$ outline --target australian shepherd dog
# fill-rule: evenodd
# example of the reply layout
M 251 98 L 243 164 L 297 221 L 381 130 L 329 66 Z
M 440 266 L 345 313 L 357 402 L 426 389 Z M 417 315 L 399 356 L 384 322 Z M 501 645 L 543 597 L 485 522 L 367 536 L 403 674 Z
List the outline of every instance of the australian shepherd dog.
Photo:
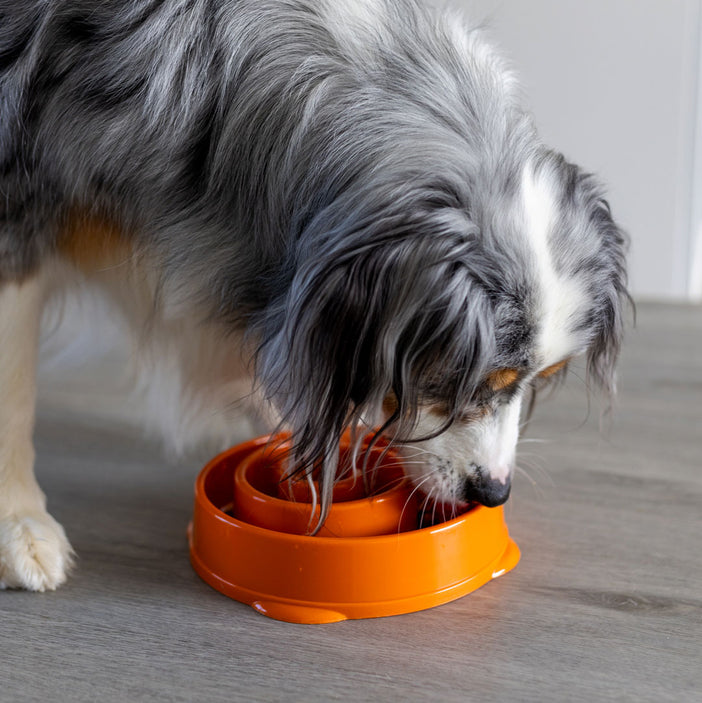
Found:
M 240 400 L 269 428 L 285 427 L 293 439 L 292 462 L 300 470 L 320 465 L 322 518 L 330 503 L 340 436 L 349 426 L 358 438 L 378 427 L 408 457 L 407 470 L 420 491 L 445 505 L 501 505 L 509 495 L 522 403 L 536 387 L 562 377 L 574 356 L 584 355 L 591 384 L 611 393 L 626 300 L 625 235 L 614 222 L 599 181 L 541 142 L 510 69 L 484 36 L 455 12 L 434 10 L 417 0 L 0 0 L 0 586 L 50 590 L 63 582 L 73 554 L 62 527 L 46 512 L 46 500 L 34 477 L 35 360 L 42 305 L 56 290 L 77 280 L 102 288 L 132 323 L 155 397 L 169 398 L 160 423 L 178 441 L 231 430 L 230 408 Z

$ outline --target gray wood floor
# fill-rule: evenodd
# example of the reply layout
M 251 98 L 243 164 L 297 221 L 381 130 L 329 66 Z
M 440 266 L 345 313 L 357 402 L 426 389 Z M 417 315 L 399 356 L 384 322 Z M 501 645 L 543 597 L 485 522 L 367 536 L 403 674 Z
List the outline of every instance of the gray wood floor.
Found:
M 272 621 L 212 590 L 195 575 L 188 563 L 185 533 L 190 514 L 192 485 L 201 457 L 169 464 L 157 448 L 119 420 L 108 422 L 87 403 L 63 409 L 55 397 L 43 406 L 37 426 L 38 474 L 53 513 L 63 524 L 80 558 L 71 582 L 55 593 L 0 592 L 0 701 L 249 701 L 309 700 L 702 701 L 702 343 L 702 308 L 641 304 L 637 329 L 630 332 L 621 368 L 620 398 L 611 423 L 600 431 L 600 408 L 594 400 L 589 410 L 581 374 L 573 374 L 567 386 L 540 407 L 522 446 L 525 475 L 518 476 L 507 513 L 511 531 L 522 550 L 522 561 L 513 572 L 456 602 L 417 614 L 323 626 L 299 626 Z

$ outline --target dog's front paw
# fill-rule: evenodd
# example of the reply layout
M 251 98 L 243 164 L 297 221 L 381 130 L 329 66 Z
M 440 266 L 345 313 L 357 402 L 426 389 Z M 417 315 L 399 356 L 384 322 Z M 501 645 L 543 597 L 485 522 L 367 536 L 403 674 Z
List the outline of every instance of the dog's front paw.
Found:
M 34 591 L 54 590 L 66 580 L 66 575 L 73 562 L 73 551 L 60 524 L 45 512 L 37 511 L 20 515 L 11 515 L 0 520 L 0 588 L 22 588 Z

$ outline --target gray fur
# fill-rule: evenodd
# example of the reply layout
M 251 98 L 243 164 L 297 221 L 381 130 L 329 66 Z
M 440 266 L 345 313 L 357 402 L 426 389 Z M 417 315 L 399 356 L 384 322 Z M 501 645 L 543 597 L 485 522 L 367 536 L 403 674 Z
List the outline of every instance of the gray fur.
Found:
M 345 426 L 376 410 L 391 388 L 399 400 L 400 435 L 410 436 L 417 409 L 424 401 L 441 402 L 447 409 L 447 424 L 475 400 L 486 371 L 499 366 L 528 366 L 535 327 L 533 304 L 534 270 L 517 230 L 520 175 L 528 162 L 557 176 L 562 225 L 551 239 L 559 269 L 586 281 L 591 299 L 573 325 L 587 330 L 591 374 L 609 388 L 621 336 L 621 305 L 625 296 L 624 237 L 613 222 L 597 182 L 542 145 L 499 57 L 485 53 L 480 34 L 411 0 L 386 0 L 381 23 L 343 41 L 336 26 L 314 0 L 52 0 L 0 1 L 0 280 L 24 277 L 53 254 L 58 229 L 71 208 L 80 207 L 113 217 L 160 261 L 164 288 L 207 316 L 244 331 L 258 344 L 256 370 L 261 384 L 295 432 L 298 462 L 304 467 L 323 455 L 327 463 L 322 500 L 328 506 L 337 440 Z M 455 40 L 457 30 L 475 50 L 466 52 Z

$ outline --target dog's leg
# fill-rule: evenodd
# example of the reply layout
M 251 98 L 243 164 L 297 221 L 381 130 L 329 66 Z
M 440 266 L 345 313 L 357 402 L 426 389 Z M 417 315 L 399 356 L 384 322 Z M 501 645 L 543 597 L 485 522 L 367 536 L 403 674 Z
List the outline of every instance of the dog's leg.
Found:
M 54 589 L 64 581 L 72 559 L 72 551 L 62 527 L 46 512 L 46 500 L 34 477 L 34 451 L 32 441 L 35 404 L 35 370 L 42 299 L 41 276 L 36 276 L 21 283 L 5 283 L 0 286 L 0 588 L 24 588 L 37 591 Z

